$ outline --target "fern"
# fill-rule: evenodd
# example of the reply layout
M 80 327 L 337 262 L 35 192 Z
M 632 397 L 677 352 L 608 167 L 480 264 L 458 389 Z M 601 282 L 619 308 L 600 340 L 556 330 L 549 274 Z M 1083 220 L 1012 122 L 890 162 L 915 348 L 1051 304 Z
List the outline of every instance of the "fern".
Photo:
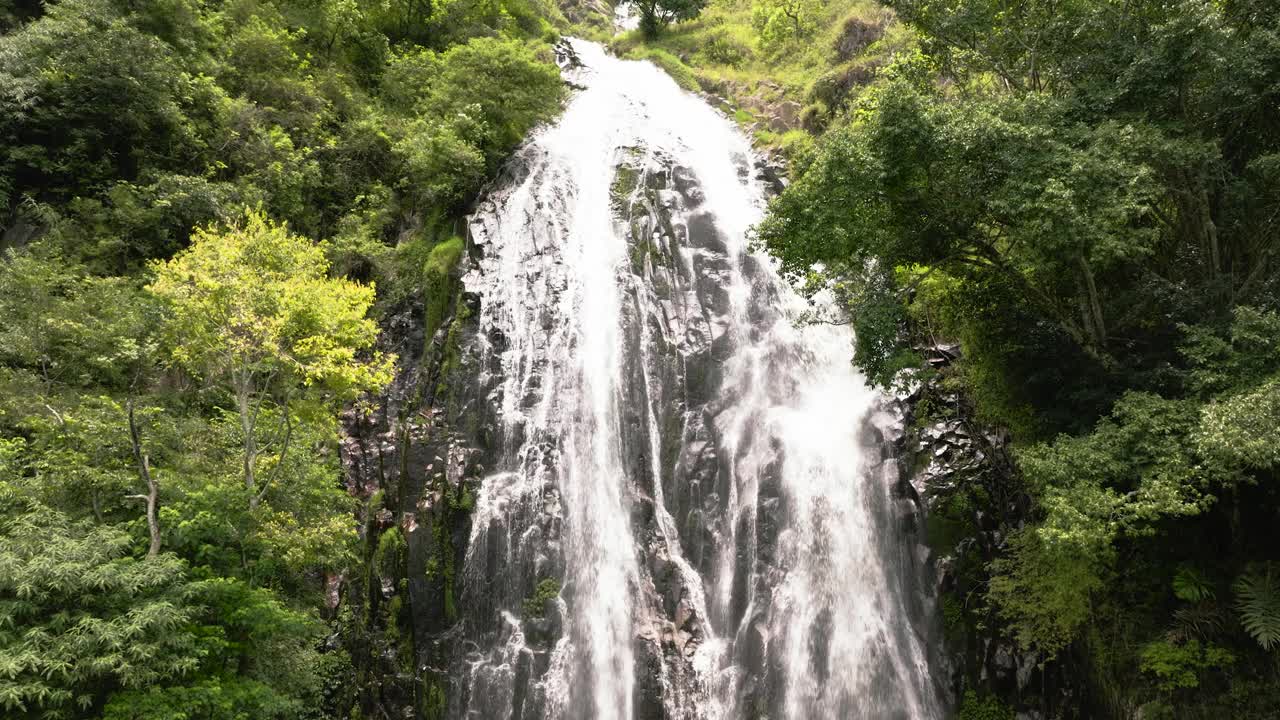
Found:
M 1273 563 L 1252 567 L 1238 577 L 1233 586 L 1236 599 L 1235 606 L 1240 615 L 1241 621 L 1246 630 L 1264 650 L 1270 650 L 1280 644 L 1280 574 Z
M 1192 603 L 1198 603 L 1205 600 L 1212 599 L 1215 595 L 1212 582 L 1196 569 L 1188 566 L 1181 566 L 1172 581 L 1174 595 L 1181 600 Z
M 1211 601 L 1207 601 L 1194 605 L 1181 608 L 1175 611 L 1173 625 L 1166 635 L 1171 642 L 1184 642 L 1192 639 L 1207 640 L 1219 634 L 1223 627 L 1223 614 L 1217 605 Z

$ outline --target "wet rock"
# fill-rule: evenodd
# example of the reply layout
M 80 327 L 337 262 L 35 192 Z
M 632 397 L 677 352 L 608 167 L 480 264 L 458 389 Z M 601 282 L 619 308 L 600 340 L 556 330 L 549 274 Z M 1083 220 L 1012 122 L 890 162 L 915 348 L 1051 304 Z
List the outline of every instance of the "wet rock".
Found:
M 947 367 L 961 356 L 958 345 L 935 345 L 919 349 L 941 373 L 894 397 L 903 408 L 906 426 L 918 428 L 902 446 L 909 458 L 903 467 L 909 469 L 910 496 L 925 509 L 925 516 L 946 513 L 951 498 L 964 497 L 964 517 L 952 517 L 950 523 L 962 522 L 968 534 L 951 541 L 953 545 L 932 548 L 939 594 L 960 608 L 975 598 L 973 568 L 983 568 L 1006 551 L 1009 532 L 1023 523 L 1031 506 L 1025 495 L 1017 489 L 1016 472 L 1009 457 L 1007 432 L 982 426 L 975 418 L 970 404 L 941 383 Z M 1041 716 L 1038 709 L 1044 701 L 1061 709 L 1077 709 L 1076 692 L 1059 667 L 1033 652 L 1021 649 L 999 623 L 989 620 L 989 609 L 983 609 L 977 622 L 950 629 L 964 638 L 951 646 L 952 689 L 957 699 L 967 688 L 995 694 L 1023 716 Z M 922 425 L 915 417 L 916 405 L 928 397 L 929 407 L 944 416 Z
M 755 177 L 773 194 L 779 194 L 785 190 L 789 182 L 785 163 L 780 156 L 762 155 L 755 163 Z
M 723 237 L 717 229 L 711 216 L 705 213 L 698 213 L 689 217 L 686 224 L 688 236 L 688 246 L 708 250 L 718 253 L 725 253 L 728 249 Z
M 557 64 L 562 70 L 582 67 L 582 63 L 575 49 L 571 43 L 562 40 L 553 45 L 553 50 Z

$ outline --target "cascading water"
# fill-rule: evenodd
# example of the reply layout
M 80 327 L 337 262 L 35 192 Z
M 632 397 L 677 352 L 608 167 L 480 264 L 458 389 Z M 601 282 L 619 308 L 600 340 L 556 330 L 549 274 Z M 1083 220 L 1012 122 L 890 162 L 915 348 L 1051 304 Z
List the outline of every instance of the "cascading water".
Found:
M 928 597 L 914 547 L 903 541 L 890 488 L 896 469 L 876 428 L 878 399 L 849 365 L 852 338 L 846 325 L 796 322 L 806 308 L 764 259 L 749 252 L 746 238 L 764 209 L 748 143 L 727 119 L 650 64 L 613 59 L 595 44 L 575 41 L 566 73 L 580 87 L 560 122 L 537 133 L 471 220 L 474 264 L 462 281 L 477 304 L 482 379 L 497 417 L 492 464 L 477 496 L 461 588 L 463 621 L 455 649 L 450 714 L 468 718 L 935 718 L 945 712 L 928 662 Z

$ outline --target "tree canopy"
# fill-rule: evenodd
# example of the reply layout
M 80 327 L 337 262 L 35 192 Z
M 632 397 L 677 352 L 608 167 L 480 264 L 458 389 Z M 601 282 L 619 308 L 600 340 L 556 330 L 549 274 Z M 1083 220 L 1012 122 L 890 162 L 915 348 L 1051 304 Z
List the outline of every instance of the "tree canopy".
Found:
M 811 289 L 832 287 L 848 302 L 858 338 L 855 360 L 878 385 L 904 385 L 931 376 L 917 348 L 948 339 L 960 342 L 959 359 L 943 372 L 985 423 L 1012 430 L 1018 489 L 1031 505 L 1023 521 L 997 505 L 964 520 L 970 532 L 997 530 L 1008 541 L 964 566 L 960 591 L 980 600 L 959 613 L 973 629 L 984 623 L 1044 657 L 1111 681 L 1092 688 L 1098 708 L 1148 703 L 1152 713 L 1194 717 L 1280 707 L 1274 694 L 1253 694 L 1247 704 L 1229 690 L 1275 679 L 1264 654 L 1273 647 L 1270 571 L 1275 540 L 1277 380 L 1279 198 L 1280 16 L 1269 2 L 1124 2 L 888 1 L 916 35 L 916 45 L 882 65 L 867 85 L 853 92 L 792 185 L 772 205 L 758 235 L 790 277 Z M 970 478 L 938 500 L 942 516 L 960 518 L 985 496 L 981 481 Z M 1205 592 L 1187 600 L 1174 592 L 1175 578 L 1204 577 Z
M 339 414 L 389 383 L 396 358 L 379 345 L 379 324 L 390 312 L 419 312 L 441 323 L 461 249 L 454 231 L 459 214 L 531 128 L 558 113 L 564 93 L 550 45 L 565 20 L 553 5 L 537 0 L 360 3 L 347 0 L 247 0 L 223 3 L 62 0 L 55 3 L 0 3 L 0 714 L 5 717 L 222 720 L 359 716 L 377 693 L 356 683 L 357 665 L 380 660 L 350 656 L 344 641 L 371 630 L 373 620 L 331 603 L 329 594 L 366 571 L 356 510 L 365 499 L 344 484 L 339 457 Z

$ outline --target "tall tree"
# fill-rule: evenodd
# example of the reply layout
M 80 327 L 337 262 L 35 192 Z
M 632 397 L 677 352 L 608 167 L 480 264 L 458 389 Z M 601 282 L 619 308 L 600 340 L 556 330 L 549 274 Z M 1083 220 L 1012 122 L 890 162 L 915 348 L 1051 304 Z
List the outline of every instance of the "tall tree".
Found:
M 256 508 L 285 463 L 293 435 L 296 414 L 308 403 L 331 404 L 380 387 L 390 381 L 393 358 L 374 353 L 362 359 L 377 337 L 376 323 L 367 316 L 374 297 L 374 286 L 326 277 L 328 263 L 321 248 L 256 212 L 248 212 L 242 222 L 220 229 L 206 228 L 196 232 L 192 247 L 170 260 L 154 264 L 156 279 L 148 288 L 167 302 L 171 313 L 165 329 L 175 362 L 207 383 L 230 391 L 242 435 L 244 484 L 250 508 Z M 274 427 L 264 433 L 259 422 L 266 417 Z
M 706 5 L 706 0 L 630 0 L 631 4 L 640 14 L 640 27 L 646 36 L 654 37 L 664 28 L 672 22 L 690 20 L 696 17 Z

